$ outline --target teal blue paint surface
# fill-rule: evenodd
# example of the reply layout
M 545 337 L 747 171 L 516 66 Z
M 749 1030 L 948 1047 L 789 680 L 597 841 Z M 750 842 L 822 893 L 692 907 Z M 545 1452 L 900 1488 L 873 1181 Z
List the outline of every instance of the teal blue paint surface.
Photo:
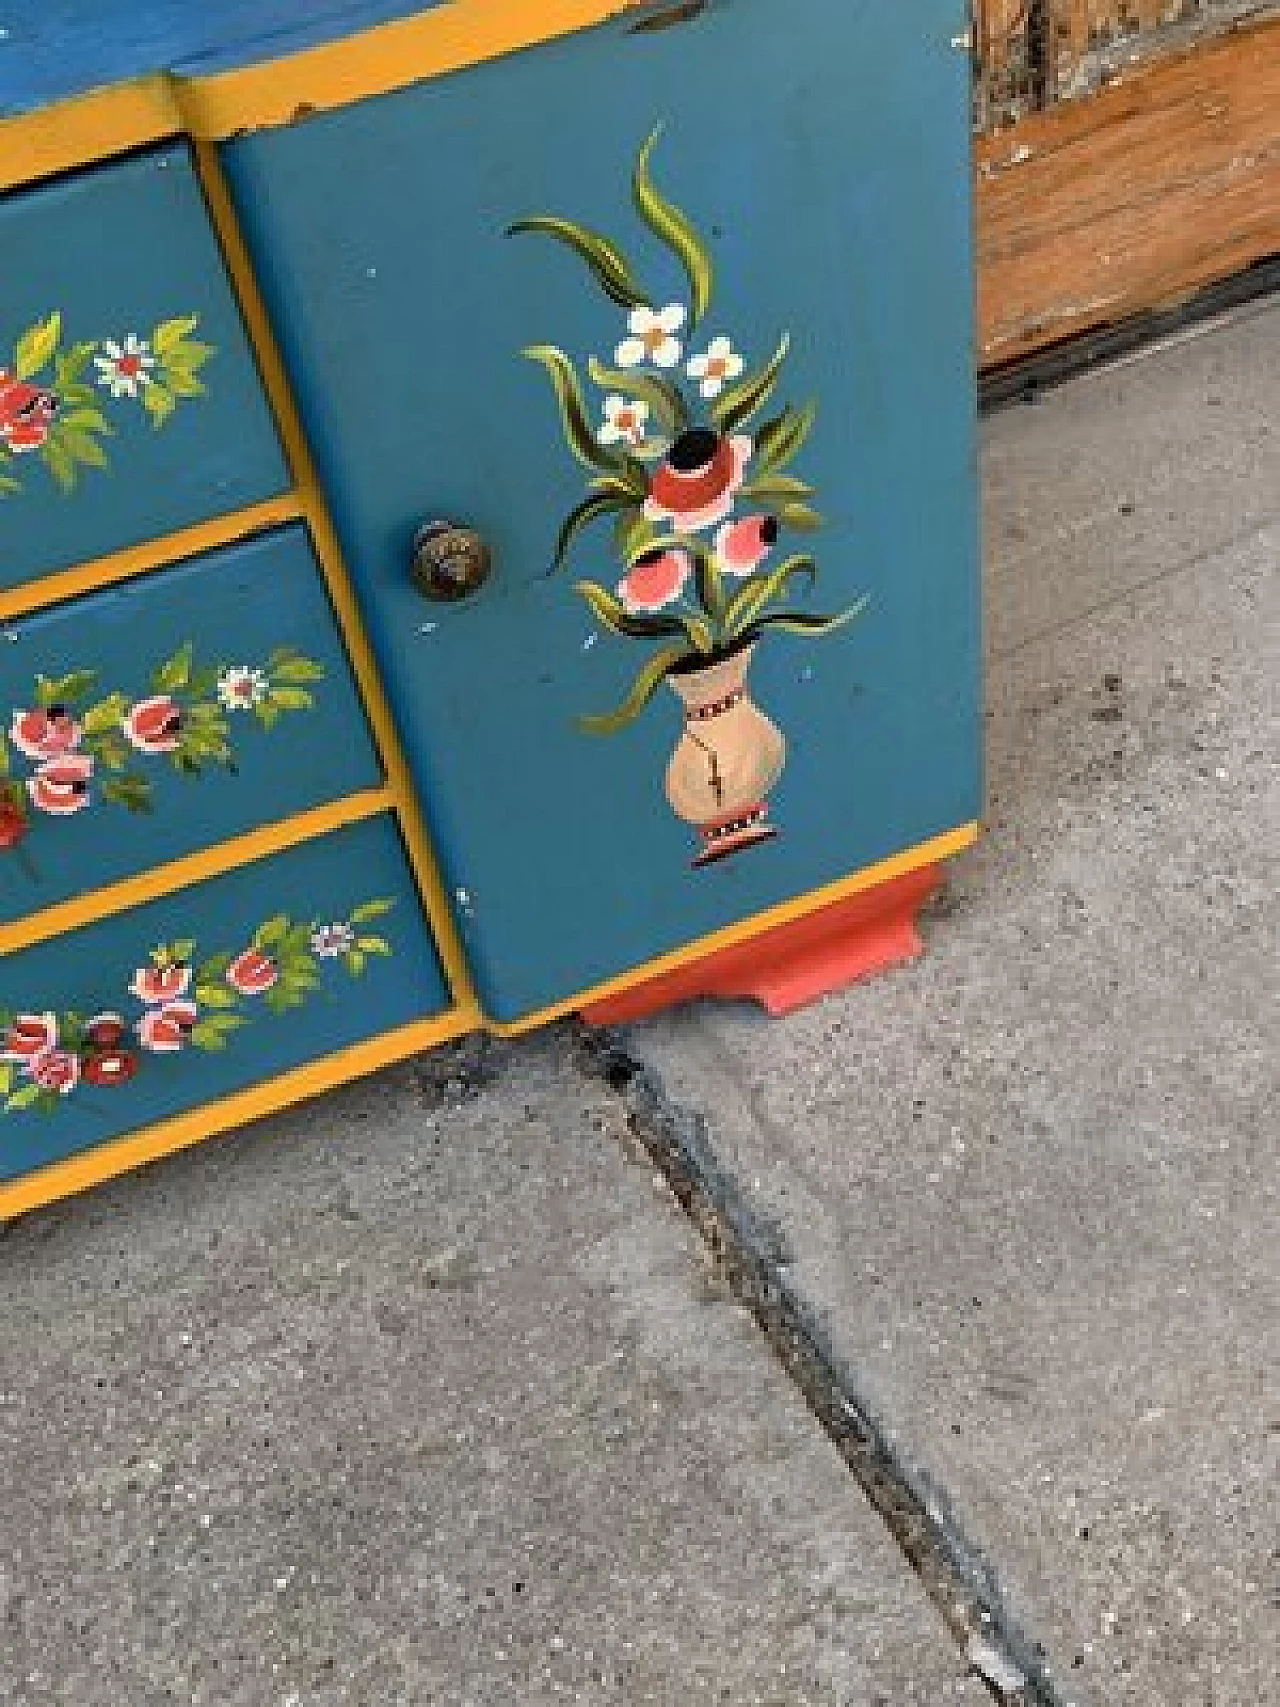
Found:
M 0 649 L 0 711 L 7 734 L 15 713 L 35 706 L 34 678 L 64 679 L 73 672 L 94 670 L 97 680 L 71 712 L 79 716 L 110 693 L 121 692 L 133 703 L 158 694 L 155 671 L 190 641 L 196 668 L 248 665 L 270 671 L 270 654 L 291 647 L 324 669 L 324 679 L 304 684 L 315 705 L 283 713 L 269 732 L 247 709 L 224 712 L 235 769 L 209 763 L 197 777 L 181 773 L 169 756 L 140 752 L 123 742 L 128 774 L 152 784 L 152 811 L 136 814 L 100 795 L 112 773 L 98 762 L 84 809 L 61 817 L 30 808 L 30 831 L 16 849 L 0 850 L 0 922 L 11 919 L 381 781 L 380 768 L 328 598 L 303 528 L 290 527 L 8 625 Z M 10 747 L 11 782 L 25 782 L 41 764 Z M 200 698 L 216 702 L 216 688 L 206 688 Z
M 188 152 L 182 147 L 167 147 L 0 200 L 0 251 L 5 257 L 3 293 L 0 297 L 0 366 L 12 366 L 14 345 L 29 327 L 61 312 L 65 345 L 134 335 L 147 340 L 156 326 L 177 316 L 200 315 L 194 338 L 217 349 L 200 376 L 208 395 L 181 400 L 175 414 L 157 430 L 137 400 L 111 398 L 95 382 L 95 403 L 116 431 L 104 442 L 109 468 L 83 467 L 73 492 L 60 492 L 36 451 L 11 458 L 0 471 L 21 480 L 23 491 L 0 499 L 0 586 L 8 587 L 279 494 L 290 481 Z
M 409 752 L 487 1007 L 511 1020 L 761 909 L 814 889 L 973 819 L 980 812 L 979 611 L 973 392 L 967 56 L 951 45 L 967 21 L 961 0 L 892 6 L 843 0 L 736 0 L 686 25 L 639 36 L 611 27 L 226 148 L 227 165 Z M 545 376 L 518 353 L 538 341 L 610 358 L 624 322 L 574 257 L 538 238 L 504 239 L 508 222 L 541 211 L 573 217 L 618 241 L 664 301 L 680 296 L 683 276 L 630 212 L 629 177 L 637 147 L 660 119 L 667 126 L 653 160 L 656 181 L 711 236 L 720 281 L 705 333 L 725 332 L 755 362 L 789 329 L 793 348 L 780 398 L 821 400 L 817 426 L 794 471 L 817 484 L 828 527 L 812 539 L 822 573 L 809 607 L 830 612 L 867 593 L 872 608 L 857 626 L 822 640 L 768 636 L 750 671 L 753 695 L 788 736 L 789 763 L 772 799 L 779 839 L 701 872 L 689 869 L 694 839 L 663 798 L 664 771 L 681 727 L 675 696 L 664 688 L 636 725 L 609 739 L 579 733 L 574 717 L 618 703 L 649 649 L 600 633 L 571 589 L 576 577 L 618 578 L 607 527 L 585 537 L 558 579 L 543 578 L 557 527 L 586 484 L 565 446 Z M 497 567 L 482 593 L 455 607 L 425 605 L 406 572 L 414 526 L 436 514 L 464 519 L 491 539 Z
M 105 1089 L 82 1082 L 48 1114 L 33 1109 L 0 1114 L 0 1178 L 8 1180 L 117 1136 L 261 1082 L 317 1057 L 444 1009 L 449 1001 L 393 822 L 379 818 L 0 961 L 0 1007 L 26 1012 L 77 1010 L 83 1017 L 106 1010 L 120 1014 L 130 1027 L 129 1047 L 138 1048 L 132 1030 L 145 1009 L 127 986 L 159 944 L 195 937 L 195 960 L 245 948 L 257 927 L 278 913 L 321 923 L 345 919 L 353 908 L 375 897 L 395 899 L 393 911 L 368 927 L 386 937 L 394 951 L 390 958 L 371 957 L 362 976 L 353 980 L 338 962 L 322 962 L 321 983 L 305 1006 L 277 1017 L 251 997 L 240 1008 L 249 1019 L 219 1054 L 188 1047 L 170 1055 L 139 1051 L 140 1069 L 132 1082 Z
M 434 9 L 442 0 L 41 0 L 12 2 L 0 11 L 0 116 L 30 109 L 112 83 L 163 70 L 186 76 L 207 75 L 286 55 L 378 24 Z

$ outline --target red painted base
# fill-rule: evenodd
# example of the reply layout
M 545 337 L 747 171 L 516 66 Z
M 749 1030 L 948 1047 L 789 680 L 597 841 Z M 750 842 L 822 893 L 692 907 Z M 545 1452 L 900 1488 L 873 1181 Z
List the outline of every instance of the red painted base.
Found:
M 652 978 L 582 1010 L 582 1018 L 592 1026 L 611 1026 L 633 1022 L 682 1001 L 709 996 L 756 999 L 771 1015 L 784 1015 L 846 985 L 917 958 L 924 950 L 915 922 L 919 909 L 942 880 L 941 866 L 929 865 L 856 894 L 805 917 L 764 931 L 750 940 Z

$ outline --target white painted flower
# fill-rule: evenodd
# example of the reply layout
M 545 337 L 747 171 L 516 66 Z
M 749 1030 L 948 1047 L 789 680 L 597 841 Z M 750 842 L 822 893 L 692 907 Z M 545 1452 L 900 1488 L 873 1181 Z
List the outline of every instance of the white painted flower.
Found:
M 634 448 L 644 443 L 651 406 L 642 401 L 628 399 L 615 394 L 606 397 L 603 404 L 604 420 L 598 435 L 601 445 L 624 443 Z
M 335 959 L 351 951 L 355 945 L 355 932 L 348 923 L 335 922 L 317 927 L 311 935 L 310 945 L 313 952 L 318 958 Z
M 155 365 L 155 358 L 146 342 L 129 333 L 120 343 L 109 339 L 102 341 L 103 354 L 94 357 L 94 365 L 98 371 L 97 382 L 110 391 L 112 397 L 128 396 L 137 398 L 140 386 L 145 387 L 154 383 L 150 371 Z
M 248 710 L 262 702 L 269 691 L 270 684 L 267 676 L 262 670 L 243 665 L 226 667 L 219 674 L 217 686 L 218 699 L 227 710 Z
M 619 367 L 630 368 L 648 363 L 664 369 L 674 368 L 680 361 L 683 347 L 676 336 L 686 320 L 686 311 L 683 305 L 676 303 L 656 310 L 643 306 L 633 309 L 628 317 L 629 336 L 618 345 L 614 356 Z
M 700 382 L 701 395 L 707 400 L 719 396 L 726 382 L 739 378 L 744 370 L 744 359 L 734 351 L 729 337 L 719 336 L 712 340 L 706 352 L 692 357 L 686 367 L 690 377 Z

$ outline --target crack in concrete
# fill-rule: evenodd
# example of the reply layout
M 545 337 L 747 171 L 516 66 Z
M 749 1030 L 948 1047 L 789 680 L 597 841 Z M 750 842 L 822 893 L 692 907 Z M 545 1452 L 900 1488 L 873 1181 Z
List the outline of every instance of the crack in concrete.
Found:
M 902 1450 L 896 1435 L 867 1402 L 854 1371 L 837 1355 L 813 1307 L 791 1284 L 785 1272 L 790 1260 L 780 1229 L 758 1213 L 713 1151 L 704 1115 L 671 1099 L 654 1071 L 631 1053 L 619 1032 L 579 1030 L 569 1036 L 581 1071 L 610 1085 L 626 1105 L 629 1127 L 701 1236 L 730 1296 L 748 1311 L 902 1551 L 977 1676 L 1003 1707 L 1085 1707 L 1079 1697 L 1061 1694 L 1043 1646 L 1024 1632 L 1008 1605 L 996 1571 L 965 1533 L 943 1488 Z

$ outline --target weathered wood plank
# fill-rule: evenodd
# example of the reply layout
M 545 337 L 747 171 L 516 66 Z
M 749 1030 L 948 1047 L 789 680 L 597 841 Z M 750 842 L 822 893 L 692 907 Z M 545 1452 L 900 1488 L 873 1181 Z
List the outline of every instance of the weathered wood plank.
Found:
M 984 367 L 1012 359 L 1065 337 L 1171 302 L 1280 250 L 1280 21 L 1240 29 L 1177 56 L 1142 67 L 1094 97 L 1034 116 L 977 143 L 977 190 L 979 360 Z

